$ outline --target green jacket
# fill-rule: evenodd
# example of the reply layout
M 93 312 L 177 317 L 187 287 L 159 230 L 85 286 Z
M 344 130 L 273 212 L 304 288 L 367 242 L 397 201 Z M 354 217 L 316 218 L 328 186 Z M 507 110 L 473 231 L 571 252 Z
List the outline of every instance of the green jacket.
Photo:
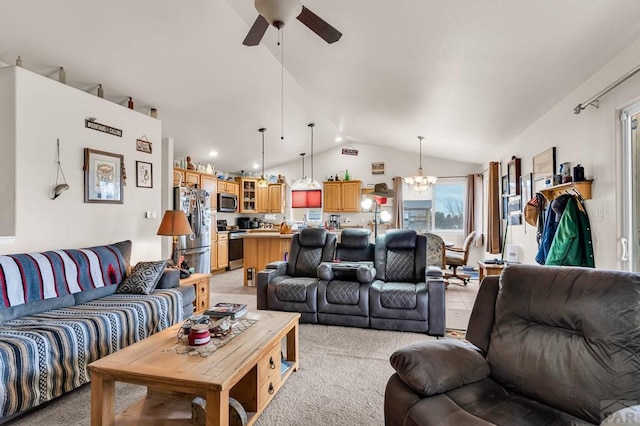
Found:
M 575 197 L 571 197 L 568 201 L 559 223 L 546 260 L 546 265 L 574 266 L 595 267 L 594 253 L 590 228 L 590 223 L 586 211 L 580 202 Z

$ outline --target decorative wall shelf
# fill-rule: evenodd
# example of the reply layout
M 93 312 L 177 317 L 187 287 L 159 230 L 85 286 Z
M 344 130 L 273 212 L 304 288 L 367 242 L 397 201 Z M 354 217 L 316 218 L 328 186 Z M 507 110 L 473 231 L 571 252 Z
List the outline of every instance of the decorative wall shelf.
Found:
M 540 191 L 548 201 L 551 201 L 560 195 L 567 193 L 571 195 L 575 191 L 583 200 L 587 200 L 592 198 L 591 192 L 592 180 L 585 180 L 587 181 L 575 182 L 571 182 L 557 185 L 545 188 L 540 190 Z

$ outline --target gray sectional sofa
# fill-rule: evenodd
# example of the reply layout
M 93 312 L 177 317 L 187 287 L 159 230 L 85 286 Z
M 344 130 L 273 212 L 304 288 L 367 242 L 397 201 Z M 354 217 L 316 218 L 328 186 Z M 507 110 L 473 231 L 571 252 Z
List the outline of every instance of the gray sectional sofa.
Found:
M 125 278 L 130 270 L 131 240 L 114 244 L 75 250 L 59 250 L 46 252 L 0 256 L 0 424 L 5 422 L 30 409 L 55 398 L 91 380 L 87 367 L 91 362 L 147 337 L 178 322 L 193 312 L 194 286 L 180 286 L 178 271 L 165 269 L 154 290 L 149 294 L 116 293 L 118 286 Z

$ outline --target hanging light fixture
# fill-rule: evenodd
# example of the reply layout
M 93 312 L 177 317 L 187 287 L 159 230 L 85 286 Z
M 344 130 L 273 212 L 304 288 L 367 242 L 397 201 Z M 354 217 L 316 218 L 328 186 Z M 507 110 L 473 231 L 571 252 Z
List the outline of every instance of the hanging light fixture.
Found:
M 265 179 L 264 174 L 264 152 L 265 146 L 264 137 L 264 133 L 268 129 L 264 128 L 261 128 L 257 130 L 262 134 L 262 171 L 261 176 L 257 183 L 258 187 L 268 187 L 268 181 Z
M 304 153 L 300 154 L 303 158 L 303 172 L 302 177 L 293 184 L 291 189 L 292 197 L 292 207 L 305 208 L 318 208 L 322 206 L 322 194 L 321 185 L 313 178 L 313 144 L 314 138 L 313 129 L 316 123 L 309 123 L 308 126 L 311 130 L 311 177 L 307 178 L 304 173 Z
M 418 192 L 422 192 L 431 187 L 437 182 L 437 177 L 433 176 L 423 176 L 422 159 L 422 142 L 424 138 L 423 136 L 418 136 L 419 141 L 420 145 L 420 154 L 419 167 L 418 172 L 416 176 L 407 177 L 403 178 L 404 182 L 408 185 L 412 187 L 412 189 Z

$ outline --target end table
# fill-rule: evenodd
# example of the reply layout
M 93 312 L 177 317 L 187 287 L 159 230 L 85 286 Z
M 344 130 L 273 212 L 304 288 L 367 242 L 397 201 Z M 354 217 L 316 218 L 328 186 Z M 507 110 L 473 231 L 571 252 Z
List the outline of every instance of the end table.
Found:
M 180 280 L 180 285 L 194 285 L 196 297 L 194 303 L 194 314 L 200 314 L 209 308 L 210 288 L 209 281 L 212 276 L 211 274 L 193 273 L 190 277 Z

